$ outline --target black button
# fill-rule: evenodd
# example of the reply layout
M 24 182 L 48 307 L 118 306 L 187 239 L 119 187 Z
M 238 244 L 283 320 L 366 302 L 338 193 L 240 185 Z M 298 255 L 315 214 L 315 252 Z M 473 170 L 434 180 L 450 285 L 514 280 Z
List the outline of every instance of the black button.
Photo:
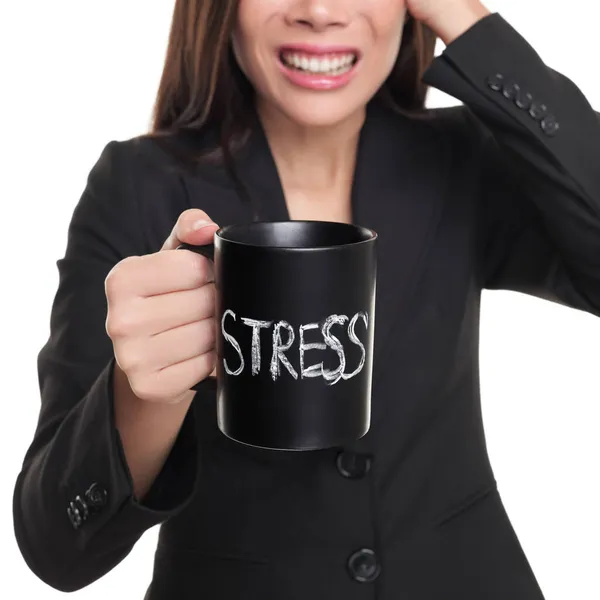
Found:
M 557 132 L 559 128 L 559 124 L 554 115 L 548 115 L 544 117 L 540 124 L 542 130 L 546 135 L 551 136 Z
M 517 107 L 521 109 L 529 109 L 533 101 L 533 97 L 531 93 L 520 90 L 514 97 L 514 102 Z
M 511 82 L 504 84 L 502 91 L 503 96 L 508 99 L 514 99 L 520 94 L 521 90 L 520 86 L 514 82 Z
M 94 482 L 86 491 L 83 498 L 79 494 L 70 502 L 67 508 L 67 514 L 74 529 L 78 529 L 88 518 L 92 514 L 99 512 L 107 503 L 108 495 L 105 488 Z
M 376 556 L 373 550 L 367 548 L 363 548 L 353 553 L 348 560 L 348 569 L 351 577 L 355 580 L 362 583 L 366 583 L 374 581 L 379 575 L 381 569 Z
M 502 74 L 497 73 L 488 77 L 486 81 L 488 86 L 494 91 L 498 91 L 502 90 L 504 82 L 504 78 Z
M 107 504 L 108 494 L 105 488 L 94 482 L 91 485 L 85 493 L 85 498 L 89 509 L 93 512 L 97 512 L 103 508 Z
M 337 455 L 336 462 L 337 468 L 340 474 L 346 478 L 353 479 L 364 477 L 369 472 L 371 465 L 371 459 L 369 456 L 352 452 L 341 452 Z
M 537 102 L 533 102 L 528 111 L 530 116 L 535 119 L 538 120 L 542 119 L 546 114 L 548 110 L 547 106 L 545 104 Z
M 70 521 L 74 529 L 78 529 L 83 522 L 83 518 L 79 509 L 72 501 L 67 508 L 67 514 Z

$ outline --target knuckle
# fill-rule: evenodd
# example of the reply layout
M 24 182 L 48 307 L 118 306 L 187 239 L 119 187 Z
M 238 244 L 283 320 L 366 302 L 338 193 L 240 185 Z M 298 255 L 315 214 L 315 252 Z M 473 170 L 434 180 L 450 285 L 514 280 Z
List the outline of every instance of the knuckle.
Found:
M 162 400 L 160 385 L 157 380 L 157 378 L 146 372 L 144 375 L 134 376 L 130 377 L 130 386 L 135 396 L 145 401 L 156 402 Z
M 117 338 L 121 337 L 121 331 L 116 319 L 109 313 L 109 314 L 106 320 L 105 327 L 107 333 L 109 337 L 113 340 L 117 339 Z
M 135 396 L 141 399 L 150 401 L 154 400 L 154 391 L 148 383 L 147 378 L 137 377 L 130 377 L 130 385 L 131 389 Z
M 128 353 L 124 353 L 116 351 L 115 353 L 115 357 L 121 369 L 130 376 L 132 376 L 137 372 L 139 372 L 139 360 L 136 359 L 135 356 Z
M 116 297 L 121 294 L 127 281 L 130 279 L 132 266 L 137 263 L 137 257 L 130 256 L 123 259 L 111 268 L 104 281 L 106 295 L 110 299 Z
M 105 292 L 108 299 L 111 300 L 116 297 L 117 297 L 121 288 L 121 275 L 118 267 L 114 267 L 108 274 L 104 282 Z
M 144 372 L 147 361 L 144 343 L 137 340 L 133 341 L 129 340 L 122 340 L 114 344 L 114 349 L 115 357 L 122 370 L 130 375 L 134 375 L 138 376 Z
M 134 333 L 136 324 L 136 319 L 129 311 L 109 311 L 106 322 L 106 330 L 110 338 L 113 339 L 128 337 Z

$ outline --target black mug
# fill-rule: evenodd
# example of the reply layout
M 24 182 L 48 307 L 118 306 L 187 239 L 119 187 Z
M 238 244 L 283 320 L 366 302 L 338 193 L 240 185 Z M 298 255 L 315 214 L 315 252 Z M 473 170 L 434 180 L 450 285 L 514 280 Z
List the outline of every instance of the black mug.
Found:
M 370 426 L 376 280 L 376 233 L 370 229 L 346 223 L 289 220 L 228 225 L 215 232 L 213 244 L 201 246 L 182 244 L 178 248 L 197 252 L 214 261 L 217 332 L 217 420 L 220 431 L 235 441 L 257 447 L 281 450 L 309 450 L 324 449 L 352 443 L 366 434 Z

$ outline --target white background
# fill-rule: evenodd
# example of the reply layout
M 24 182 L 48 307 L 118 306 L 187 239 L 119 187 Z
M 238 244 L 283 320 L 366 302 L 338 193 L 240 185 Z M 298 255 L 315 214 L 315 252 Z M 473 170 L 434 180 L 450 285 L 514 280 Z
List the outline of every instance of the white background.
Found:
M 0 299 L 3 319 L 1 347 L 3 433 L 0 460 L 0 542 L 2 598 L 48 600 L 65 596 L 40 582 L 27 568 L 14 541 L 11 501 L 15 477 L 34 430 L 39 404 L 35 358 L 48 333 L 49 310 L 57 284 L 56 260 L 63 254 L 70 215 L 83 189 L 88 172 L 108 140 L 129 138 L 146 130 L 164 56 L 173 1 L 107 0 L 100 2 L 73 0 L 2 1 L 0 11 L 1 106 L 0 193 L 3 207 Z M 548 600 L 599 600 L 598 565 L 600 561 L 599 407 L 600 391 L 600 320 L 583 313 L 516 293 L 484 291 L 481 342 L 482 397 L 489 450 L 503 500 L 523 546 Z M 486 6 L 501 13 L 528 40 L 550 66 L 574 80 L 596 109 L 600 111 L 600 79 L 598 75 L 598 9 L 593 1 L 577 0 L 555 4 L 544 0 L 489 0 Z M 156 527 L 145 534 L 129 556 L 107 576 L 71 597 L 84 600 L 115 598 L 141 599 L 149 582 L 157 533 Z M 432 89 L 429 106 L 457 104 L 455 99 Z

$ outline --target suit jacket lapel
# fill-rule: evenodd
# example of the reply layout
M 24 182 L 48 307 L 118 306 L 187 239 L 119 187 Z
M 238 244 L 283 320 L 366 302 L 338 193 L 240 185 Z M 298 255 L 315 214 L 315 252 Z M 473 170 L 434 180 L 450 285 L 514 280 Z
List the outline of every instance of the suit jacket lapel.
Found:
M 254 211 L 255 220 L 268 221 L 287 221 L 289 217 L 283 188 L 279 173 L 264 130 L 256 113 L 252 122 L 253 126 L 246 144 L 235 154 L 235 167 L 244 188 L 243 193 L 248 192 Z

